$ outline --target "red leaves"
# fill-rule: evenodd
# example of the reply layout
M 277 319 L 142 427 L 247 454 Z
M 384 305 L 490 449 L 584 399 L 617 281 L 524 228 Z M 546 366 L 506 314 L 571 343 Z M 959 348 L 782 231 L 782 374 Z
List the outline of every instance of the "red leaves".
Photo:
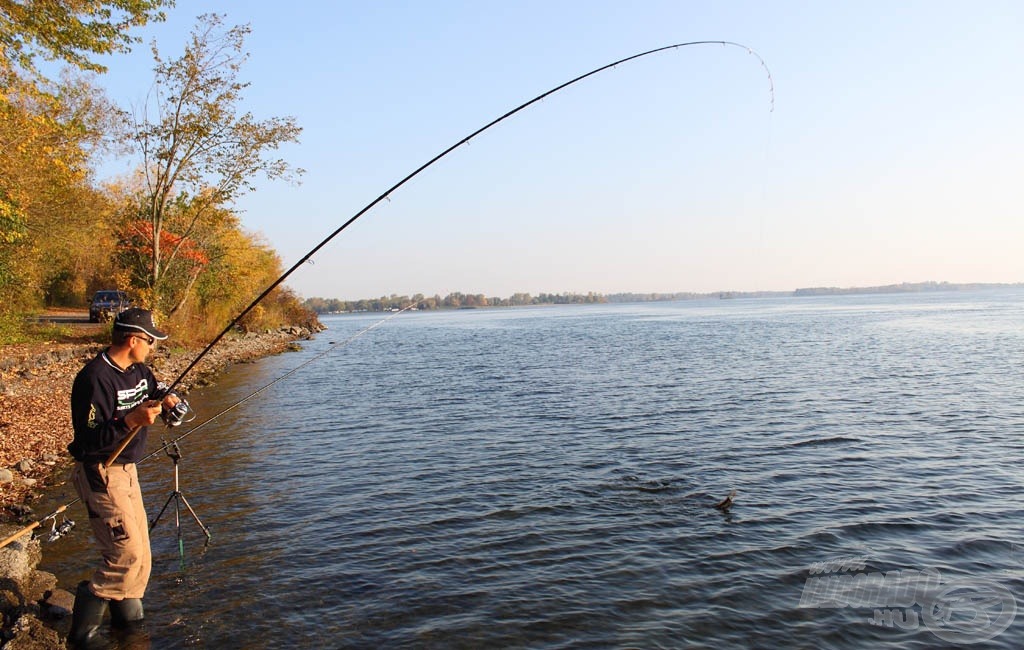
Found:
M 210 260 L 206 252 L 197 246 L 194 240 L 171 232 L 163 228 L 160 232 L 160 250 L 165 251 L 177 251 L 176 255 L 179 259 L 190 262 L 196 266 L 205 266 Z M 133 248 L 143 258 L 150 258 L 153 254 L 153 227 L 151 223 L 145 220 L 139 219 L 129 223 L 125 229 L 122 238 L 124 245 Z

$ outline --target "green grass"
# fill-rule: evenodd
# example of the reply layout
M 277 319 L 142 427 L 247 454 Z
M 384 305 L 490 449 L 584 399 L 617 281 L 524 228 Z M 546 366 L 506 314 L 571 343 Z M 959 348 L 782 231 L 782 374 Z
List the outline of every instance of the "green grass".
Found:
M 109 332 L 105 331 L 85 334 L 68 325 L 49 322 L 37 322 L 35 314 L 4 314 L 0 315 L 0 345 L 10 345 L 53 341 L 85 343 L 96 342 L 105 342 L 109 340 Z
M 29 335 L 26 320 L 24 316 L 19 314 L 0 314 L 0 345 L 7 345 L 30 342 L 32 339 Z

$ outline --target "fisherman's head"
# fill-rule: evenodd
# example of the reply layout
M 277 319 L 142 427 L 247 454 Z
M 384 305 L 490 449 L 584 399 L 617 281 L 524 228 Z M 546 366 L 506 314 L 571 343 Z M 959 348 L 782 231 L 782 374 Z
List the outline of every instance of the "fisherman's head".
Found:
M 131 308 L 121 312 L 115 317 L 112 330 L 112 346 L 123 349 L 127 352 L 133 362 L 144 362 L 156 344 L 157 340 L 164 340 L 169 336 L 155 326 L 152 312 L 141 308 Z

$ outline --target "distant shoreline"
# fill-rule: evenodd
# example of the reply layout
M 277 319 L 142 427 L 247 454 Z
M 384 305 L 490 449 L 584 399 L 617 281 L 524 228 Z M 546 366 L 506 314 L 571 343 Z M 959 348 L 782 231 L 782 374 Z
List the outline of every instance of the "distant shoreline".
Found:
M 708 299 L 733 299 L 779 297 L 802 297 L 848 295 L 917 293 L 951 291 L 964 291 L 1005 288 L 1024 288 L 1024 283 L 959 283 L 927 281 L 921 282 L 859 287 L 808 287 L 785 291 L 718 291 L 705 293 L 689 292 L 659 293 L 624 293 L 601 294 L 591 292 L 584 294 L 572 293 L 552 294 L 542 293 L 536 296 L 526 293 L 517 293 L 507 298 L 493 298 L 480 294 L 449 293 L 446 297 L 417 294 L 410 297 L 396 295 L 347 301 L 338 299 L 310 298 L 303 305 L 320 315 L 329 314 L 397 311 L 417 303 L 413 309 L 430 310 L 492 308 L 537 305 L 592 304 L 650 302 Z

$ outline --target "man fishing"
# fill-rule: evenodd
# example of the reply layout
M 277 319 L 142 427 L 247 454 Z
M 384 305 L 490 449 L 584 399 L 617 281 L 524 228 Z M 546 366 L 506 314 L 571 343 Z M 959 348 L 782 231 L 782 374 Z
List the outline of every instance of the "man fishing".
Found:
M 68 449 L 76 461 L 72 476 L 76 491 L 87 508 L 91 526 L 102 556 L 102 562 L 89 581 L 80 582 L 77 589 L 69 638 L 75 647 L 93 647 L 99 643 L 98 630 L 109 609 L 112 628 L 127 633 L 142 633 L 143 614 L 142 600 L 150 575 L 152 563 L 147 518 L 140 489 L 136 464 L 144 454 L 147 426 L 153 424 L 164 409 L 171 409 L 181 400 L 173 394 L 163 395 L 151 370 L 145 363 L 157 341 L 166 339 L 168 335 L 156 328 L 151 311 L 131 307 L 114 318 L 110 346 L 85 365 L 74 380 L 71 396 L 71 410 L 74 438 Z

